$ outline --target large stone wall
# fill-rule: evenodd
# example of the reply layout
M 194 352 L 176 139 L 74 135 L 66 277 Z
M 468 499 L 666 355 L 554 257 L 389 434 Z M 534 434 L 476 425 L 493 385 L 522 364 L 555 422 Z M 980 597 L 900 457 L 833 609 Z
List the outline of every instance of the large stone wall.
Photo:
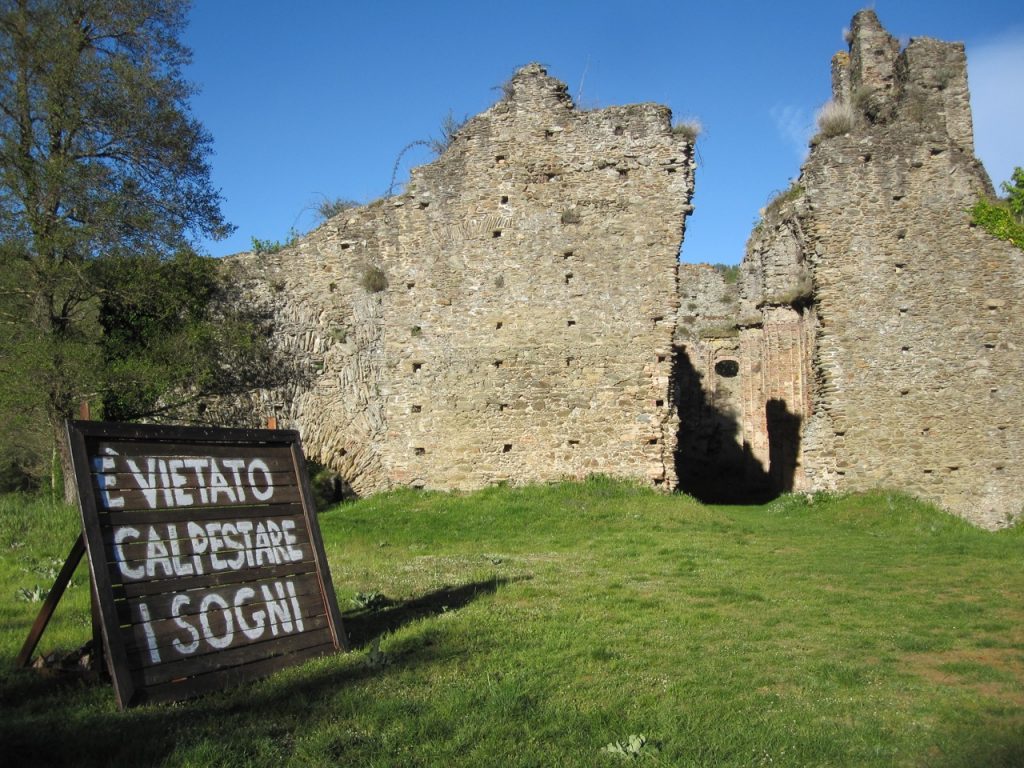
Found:
M 899 488 L 935 502 L 979 524 L 997 527 L 1022 511 L 1024 395 L 1019 379 L 1024 367 L 1024 253 L 972 226 L 968 209 L 993 188 L 975 155 L 963 45 L 913 38 L 903 51 L 870 10 L 853 18 L 851 50 L 835 55 L 832 66 L 834 102 L 849 106 L 853 124 L 848 130 L 816 138 L 797 184 L 764 212 L 763 221 L 752 235 L 741 270 L 741 302 L 737 315 L 739 374 L 747 394 L 739 411 L 741 441 L 780 490 Z
M 850 47 L 831 62 L 834 101 L 850 122 L 817 136 L 797 182 L 768 206 L 750 239 L 736 283 L 708 266 L 681 266 L 676 262 L 693 185 L 693 140 L 672 130 L 669 111 L 655 104 L 577 111 L 562 85 L 533 64 L 514 74 L 501 101 L 468 123 L 436 162 L 414 170 L 403 194 L 342 213 L 280 253 L 234 257 L 229 263 L 247 298 L 270 318 L 275 345 L 292 361 L 288 381 L 257 391 L 250 400 L 215 403 L 210 418 L 257 425 L 270 416 L 301 431 L 308 454 L 339 472 L 358 494 L 394 487 L 475 488 L 491 483 L 544 481 L 601 472 L 688 491 L 709 501 L 756 500 L 787 490 L 859 490 L 888 486 L 917 494 L 984 526 L 999 526 L 1021 512 L 1024 335 L 1024 253 L 972 226 L 967 209 L 993 186 L 975 156 L 963 46 L 916 38 L 902 50 L 869 10 L 853 19 Z
M 229 265 L 250 300 L 270 313 L 275 345 L 299 363 L 300 375 L 286 387 L 256 392 L 239 419 L 236 400 L 232 420 L 258 425 L 271 416 L 300 430 L 307 454 L 339 472 L 358 494 L 402 485 L 432 488 L 474 488 L 499 481 L 526 482 L 608 473 L 671 488 L 675 486 L 674 446 L 678 422 L 669 384 L 677 306 L 677 258 L 693 185 L 693 140 L 672 129 L 669 109 L 649 104 L 584 111 L 575 108 L 562 85 L 535 64 L 519 70 L 505 87 L 505 98 L 465 125 L 438 161 L 414 170 L 403 194 L 342 213 L 279 253 L 239 255 Z

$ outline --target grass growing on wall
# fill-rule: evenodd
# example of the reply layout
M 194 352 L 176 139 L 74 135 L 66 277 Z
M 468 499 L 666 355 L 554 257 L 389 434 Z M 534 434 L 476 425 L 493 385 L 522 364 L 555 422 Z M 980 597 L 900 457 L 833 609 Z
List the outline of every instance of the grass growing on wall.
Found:
M 1016 766 L 1024 762 L 1024 570 L 1024 530 L 986 533 L 906 497 L 884 493 L 835 498 L 790 496 L 759 507 L 705 507 L 684 496 L 668 496 L 600 478 L 578 484 L 492 489 L 466 495 L 402 492 L 335 507 L 320 516 L 329 561 L 355 651 L 315 661 L 252 685 L 181 704 L 117 712 L 109 686 L 56 681 L 10 668 L 39 605 L 13 599 L 17 589 L 38 581 L 33 564 L 63 557 L 77 528 L 71 510 L 8 498 L 0 506 L 0 592 L 4 593 L 0 654 L 0 743 L 10 764 L 134 765 L 614 766 L 634 757 L 658 765 Z M 72 646 L 88 636 L 88 602 L 81 573 L 42 644 Z

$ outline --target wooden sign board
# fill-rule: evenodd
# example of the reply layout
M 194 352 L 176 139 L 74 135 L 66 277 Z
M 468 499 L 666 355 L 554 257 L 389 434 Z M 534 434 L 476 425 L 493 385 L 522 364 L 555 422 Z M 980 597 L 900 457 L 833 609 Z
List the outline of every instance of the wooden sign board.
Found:
M 347 647 L 319 531 L 298 434 L 294 431 L 185 428 L 75 421 L 68 424 L 87 551 L 102 621 L 103 639 L 119 705 L 182 699 L 267 675 L 275 670 Z

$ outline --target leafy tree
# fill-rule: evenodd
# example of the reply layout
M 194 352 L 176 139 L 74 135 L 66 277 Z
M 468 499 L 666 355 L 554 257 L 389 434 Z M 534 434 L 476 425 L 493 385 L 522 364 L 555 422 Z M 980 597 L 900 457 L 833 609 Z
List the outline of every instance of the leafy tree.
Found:
M 1024 169 L 1016 167 L 1011 176 L 1011 180 L 1002 182 L 1001 189 L 1006 195 L 1005 199 L 981 199 L 971 208 L 972 221 L 994 236 L 1003 239 L 1024 250 Z
M 209 179 L 210 136 L 189 113 L 188 100 L 194 91 L 180 73 L 191 53 L 180 43 L 189 3 L 178 0 L 0 0 L 0 301 L 2 404 L 5 414 L 42 414 L 67 471 L 70 458 L 61 438 L 63 421 L 83 398 L 95 398 L 104 389 L 104 309 L 122 287 L 108 269 L 93 268 L 105 258 L 123 263 L 142 254 L 152 262 L 172 257 L 198 235 L 221 237 L 230 231 L 219 210 L 220 200 Z
M 259 318 L 244 304 L 228 294 L 231 287 L 216 260 L 185 250 L 168 259 L 117 256 L 98 259 L 90 265 L 96 283 L 120 286 L 100 296 L 99 322 L 103 332 L 99 344 L 105 369 L 99 400 L 103 418 L 114 421 L 192 419 L 194 405 L 211 395 L 228 394 L 247 388 L 269 353 L 264 335 L 257 333 Z

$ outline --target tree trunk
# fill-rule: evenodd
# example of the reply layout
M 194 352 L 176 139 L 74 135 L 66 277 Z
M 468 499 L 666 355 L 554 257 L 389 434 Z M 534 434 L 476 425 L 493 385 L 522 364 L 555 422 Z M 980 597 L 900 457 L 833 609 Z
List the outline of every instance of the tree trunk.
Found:
M 76 506 L 78 499 L 77 486 L 71 454 L 71 450 L 66 429 L 62 419 L 57 423 L 52 425 L 55 442 L 60 455 L 60 465 L 63 482 L 63 494 L 65 503 Z

